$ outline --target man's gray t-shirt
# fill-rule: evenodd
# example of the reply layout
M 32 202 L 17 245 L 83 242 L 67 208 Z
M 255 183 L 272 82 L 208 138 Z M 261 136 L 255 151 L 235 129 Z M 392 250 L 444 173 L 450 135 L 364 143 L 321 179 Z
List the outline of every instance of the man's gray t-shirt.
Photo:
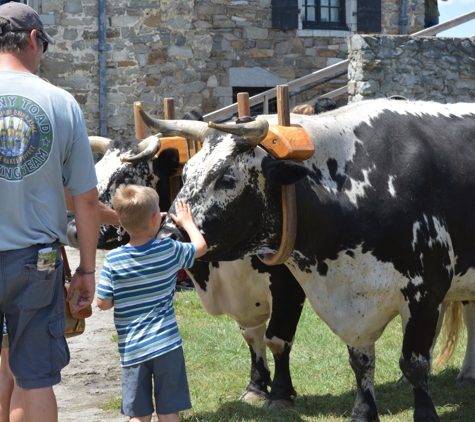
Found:
M 36 244 L 50 243 L 58 239 L 63 244 L 67 244 L 66 229 L 67 225 L 66 204 L 62 185 L 66 186 L 74 197 L 96 187 L 97 181 L 94 164 L 82 111 L 72 95 L 29 73 L 13 71 L 0 71 L 0 230 L 0 251 L 20 249 Z

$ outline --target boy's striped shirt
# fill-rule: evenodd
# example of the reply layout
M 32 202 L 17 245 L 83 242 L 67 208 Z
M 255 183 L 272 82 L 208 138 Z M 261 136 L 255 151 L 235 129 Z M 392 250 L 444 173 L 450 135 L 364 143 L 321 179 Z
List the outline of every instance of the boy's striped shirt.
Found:
M 167 239 L 152 239 L 151 241 L 138 247 L 122 246 L 106 254 L 98 288 L 97 297 L 103 300 L 114 300 L 114 320 L 118 335 L 118 347 L 122 366 L 127 366 L 143 362 L 180 347 L 182 343 L 175 317 L 173 305 L 173 298 L 178 269 L 192 267 L 196 253 L 196 247 L 191 243 L 182 243 Z

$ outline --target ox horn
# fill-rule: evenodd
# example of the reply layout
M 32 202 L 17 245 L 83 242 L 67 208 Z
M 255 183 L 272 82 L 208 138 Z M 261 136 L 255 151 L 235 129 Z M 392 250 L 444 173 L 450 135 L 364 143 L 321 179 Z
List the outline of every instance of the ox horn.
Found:
M 160 138 L 161 134 L 153 135 L 140 142 L 138 146 L 140 153 L 132 157 L 128 157 L 124 156 L 120 157 L 121 162 L 127 162 L 135 164 L 152 159 L 157 153 L 160 149 L 161 145 Z
M 266 138 L 268 131 L 269 127 L 269 123 L 265 120 L 257 120 L 251 122 L 233 125 L 225 124 L 218 124 L 213 122 L 209 122 L 209 127 L 227 133 L 233 134 L 245 138 L 249 145 L 253 146 L 257 146 L 260 142 Z
M 162 120 L 153 118 L 144 111 L 141 105 L 137 107 L 137 108 L 145 124 L 150 128 L 156 129 L 165 136 L 178 136 L 202 142 L 202 139 L 207 128 L 207 123 L 199 121 L 181 120 Z
M 104 154 L 109 144 L 112 140 L 109 138 L 107 138 L 99 136 L 88 136 L 92 153 L 99 153 Z

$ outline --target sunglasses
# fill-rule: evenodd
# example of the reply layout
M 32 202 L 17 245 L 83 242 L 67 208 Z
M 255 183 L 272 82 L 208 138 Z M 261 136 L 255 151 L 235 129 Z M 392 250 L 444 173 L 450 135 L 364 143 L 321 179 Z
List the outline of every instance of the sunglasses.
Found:
M 46 52 L 48 48 L 49 42 L 44 35 L 41 34 L 39 30 L 37 30 L 37 35 L 36 33 L 37 38 L 39 38 L 43 43 L 43 53 L 45 53 Z

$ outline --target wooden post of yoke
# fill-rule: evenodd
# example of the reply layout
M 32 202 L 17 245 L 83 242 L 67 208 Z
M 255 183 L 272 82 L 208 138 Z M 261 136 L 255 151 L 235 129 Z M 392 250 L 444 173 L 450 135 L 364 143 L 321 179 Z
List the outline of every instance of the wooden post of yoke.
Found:
M 139 101 L 135 101 L 137 102 L 134 102 L 134 115 L 135 131 L 135 135 L 138 140 L 142 140 L 146 138 L 146 127 L 144 122 L 139 112 L 139 108 L 143 108 L 143 102 Z
M 248 116 L 250 117 L 250 113 L 249 94 L 247 93 L 238 93 L 237 95 L 238 111 L 238 117 L 240 118 Z
M 295 185 L 290 185 L 282 186 L 283 227 L 280 247 L 275 254 L 266 254 L 261 260 L 267 265 L 276 265 L 284 263 L 288 259 L 294 248 L 296 237 L 296 221 L 297 215 Z M 276 87 L 277 95 L 278 119 L 279 126 L 290 126 L 290 111 L 289 92 L 288 85 L 280 85 Z
M 172 98 L 165 98 L 164 101 L 164 116 L 165 120 L 175 120 L 175 110 L 174 99 Z

